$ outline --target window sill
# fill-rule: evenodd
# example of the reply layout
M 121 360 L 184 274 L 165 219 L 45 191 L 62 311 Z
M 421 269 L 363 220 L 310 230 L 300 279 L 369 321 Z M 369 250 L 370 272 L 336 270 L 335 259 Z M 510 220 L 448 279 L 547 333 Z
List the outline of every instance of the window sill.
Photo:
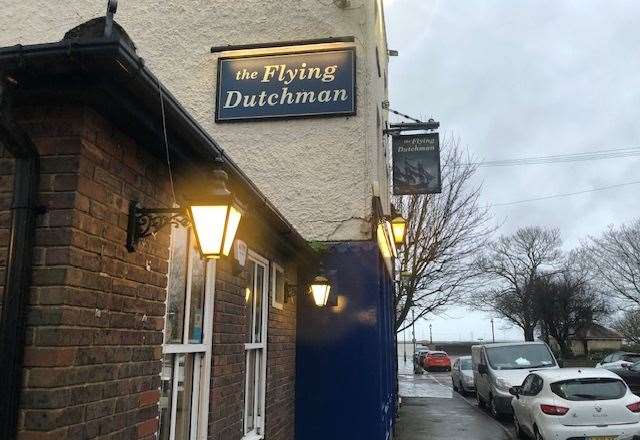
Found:
M 246 434 L 245 435 L 241 440 L 260 440 L 264 438 L 264 436 L 258 434 L 254 431 L 251 432 Z

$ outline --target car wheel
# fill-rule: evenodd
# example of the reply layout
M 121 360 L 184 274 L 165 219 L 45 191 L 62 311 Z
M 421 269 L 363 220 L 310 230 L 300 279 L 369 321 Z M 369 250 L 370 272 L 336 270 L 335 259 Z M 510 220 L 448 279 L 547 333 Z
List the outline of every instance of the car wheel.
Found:
M 478 406 L 483 409 L 486 408 L 486 404 L 484 400 L 477 392 L 476 394 L 478 402 Z
M 454 391 L 458 392 L 459 390 L 458 386 L 456 385 L 455 380 L 452 379 L 452 387 Z

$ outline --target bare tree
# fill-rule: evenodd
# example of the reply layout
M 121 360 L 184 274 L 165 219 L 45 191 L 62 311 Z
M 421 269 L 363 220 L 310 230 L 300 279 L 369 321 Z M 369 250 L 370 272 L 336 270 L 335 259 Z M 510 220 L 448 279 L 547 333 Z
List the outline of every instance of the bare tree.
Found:
M 488 286 L 471 300 L 471 304 L 481 309 L 494 312 L 513 324 L 521 328 L 527 341 L 534 341 L 534 331 L 539 323 L 535 293 L 536 284 L 544 269 L 548 277 L 562 261 L 561 240 L 558 229 L 538 227 L 525 227 L 517 230 L 513 235 L 503 236 L 489 244 L 485 252 L 476 260 L 475 265 L 482 274 Z
M 599 237 L 591 237 L 587 247 L 598 278 L 609 291 L 626 303 L 633 303 L 640 306 L 640 218 L 628 225 L 623 225 L 618 228 L 611 227 Z
M 448 138 L 443 142 L 442 175 L 442 194 L 399 196 L 394 199 L 394 205 L 408 221 L 407 243 L 399 249 L 398 269 L 403 276 L 395 298 L 396 319 L 395 328 L 399 332 L 431 313 L 436 312 L 457 301 L 470 289 L 477 274 L 471 262 L 495 230 L 488 209 L 480 204 L 481 185 L 474 185 L 472 180 L 478 167 L 470 161 L 466 153 L 453 138 Z
M 541 333 L 544 339 L 549 343 L 549 337 L 553 337 L 558 346 L 563 357 L 567 357 L 570 353 L 569 338 L 579 329 L 596 321 L 604 316 L 610 311 L 605 297 L 593 288 L 591 282 L 592 278 L 588 269 L 584 264 L 584 260 L 578 251 L 573 251 L 569 256 L 563 268 L 559 273 L 548 276 L 540 276 L 536 282 L 535 297 L 537 304 L 537 311 L 540 324 Z
M 617 331 L 630 343 L 640 345 L 640 310 L 626 310 L 622 316 L 614 321 L 612 327 Z

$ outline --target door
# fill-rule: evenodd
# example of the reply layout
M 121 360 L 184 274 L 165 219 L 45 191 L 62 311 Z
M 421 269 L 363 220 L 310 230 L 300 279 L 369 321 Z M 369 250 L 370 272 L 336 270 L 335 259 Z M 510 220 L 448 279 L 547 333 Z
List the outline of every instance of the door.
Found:
M 520 396 L 521 414 L 521 418 L 519 418 L 521 424 L 529 433 L 533 433 L 535 400 L 543 388 L 543 379 L 539 376 L 535 374 L 530 374 L 524 381 L 530 380 L 529 381 L 526 388 L 523 388 L 522 395 Z
M 521 386 L 519 396 L 512 402 L 514 402 L 513 406 L 515 415 L 520 424 L 521 429 L 525 429 L 526 431 L 530 432 L 528 425 L 525 423 L 528 417 L 531 417 L 526 414 L 527 410 L 525 406 L 526 398 L 526 393 L 530 392 L 533 380 L 533 375 L 531 374 L 526 377 Z

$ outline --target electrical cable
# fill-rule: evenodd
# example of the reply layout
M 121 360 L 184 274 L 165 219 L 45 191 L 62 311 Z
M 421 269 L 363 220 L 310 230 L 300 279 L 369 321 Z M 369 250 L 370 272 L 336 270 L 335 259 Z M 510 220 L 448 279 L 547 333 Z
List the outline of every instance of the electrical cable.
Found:
M 529 157 L 518 159 L 508 159 L 488 161 L 474 162 L 469 163 L 469 165 L 476 165 L 480 167 L 489 167 L 512 166 L 522 165 L 549 164 L 598 160 L 617 158 L 640 156 L 640 148 L 634 147 L 629 148 L 623 148 L 602 150 L 598 150 L 587 152 L 583 152 L 560 155 L 549 155 L 545 156 Z
M 510 202 L 491 204 L 490 207 L 494 207 L 507 206 L 518 204 L 551 199 L 570 196 L 583 194 L 592 192 L 601 191 L 621 187 L 633 185 L 640 184 L 640 181 L 633 181 L 620 184 L 613 185 L 589 189 L 575 192 L 551 195 L 522 200 Z
M 173 200 L 174 205 L 177 205 L 171 164 L 170 160 L 170 156 L 167 133 L 165 112 L 164 105 L 164 100 L 163 93 L 160 81 L 158 79 L 158 87 L 160 98 L 161 107 L 161 111 L 163 130 L 166 158 L 168 169 L 168 173 L 170 181 Z

